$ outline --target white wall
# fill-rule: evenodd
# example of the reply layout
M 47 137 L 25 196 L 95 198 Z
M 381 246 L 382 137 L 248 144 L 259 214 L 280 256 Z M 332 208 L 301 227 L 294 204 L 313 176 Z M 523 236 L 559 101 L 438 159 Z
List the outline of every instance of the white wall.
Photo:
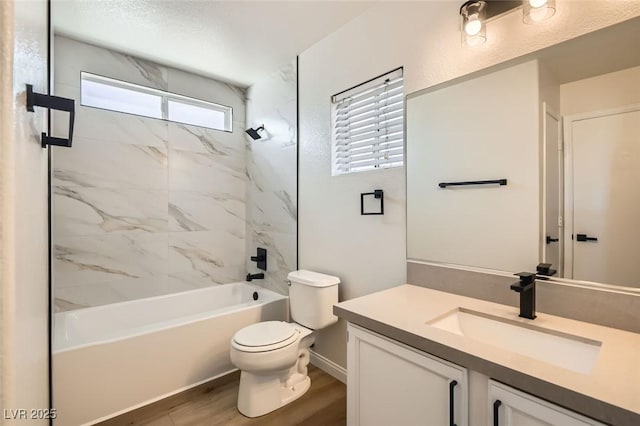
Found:
M 626 105 L 640 103 L 640 66 L 564 84 L 560 86 L 561 104 L 561 111 L 563 116 L 614 108 Z
M 539 226 L 522 226 L 522 222 L 537 225 L 539 219 L 538 152 L 538 130 L 539 74 L 537 61 L 531 61 L 406 99 L 407 133 L 407 258 L 514 272 L 532 270 L 538 262 Z M 459 187 L 444 189 L 438 187 L 438 182 L 467 181 L 507 178 L 507 186 Z
M 47 30 L 46 1 L 2 1 L 0 7 L 0 230 L 0 409 L 48 408 L 47 261 L 47 151 L 40 146 L 40 133 L 47 130 L 45 109 L 37 108 L 35 113 L 27 112 L 25 106 L 25 83 L 33 84 L 36 92 L 47 93 Z M 48 424 L 47 420 L 6 420 L 3 412 L 1 424 Z
M 488 42 L 476 49 L 463 48 L 460 43 L 458 1 L 406 2 L 380 2 L 300 55 L 300 116 L 299 237 L 300 267 L 334 274 L 342 278 L 341 299 L 348 299 L 400 284 L 406 280 L 405 261 L 405 198 L 404 169 L 397 169 L 335 177 L 331 176 L 330 98 L 333 94 L 397 67 L 405 66 L 405 93 L 410 93 L 522 55 L 603 27 L 640 15 L 640 2 L 557 0 L 557 14 L 548 22 L 535 26 L 523 25 L 520 13 L 516 11 L 487 24 Z M 346 364 L 344 323 L 336 325 L 318 334 L 315 351 L 344 366 Z M 379 187 L 385 191 L 385 216 L 359 216 L 359 194 Z

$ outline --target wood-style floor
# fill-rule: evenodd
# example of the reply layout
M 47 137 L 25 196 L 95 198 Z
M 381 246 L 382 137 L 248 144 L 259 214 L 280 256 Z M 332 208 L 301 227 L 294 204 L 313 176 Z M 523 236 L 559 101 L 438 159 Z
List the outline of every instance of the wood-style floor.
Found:
M 250 419 L 239 413 L 236 406 L 239 381 L 239 372 L 231 374 L 208 385 L 150 405 L 109 420 L 99 424 L 103 426 L 122 426 L 126 425 L 147 426 L 169 426 L 260 425 L 287 426 L 291 425 L 322 426 L 346 425 L 346 385 L 314 366 L 309 365 L 309 375 L 311 379 L 311 388 L 302 397 L 282 408 L 262 417 Z

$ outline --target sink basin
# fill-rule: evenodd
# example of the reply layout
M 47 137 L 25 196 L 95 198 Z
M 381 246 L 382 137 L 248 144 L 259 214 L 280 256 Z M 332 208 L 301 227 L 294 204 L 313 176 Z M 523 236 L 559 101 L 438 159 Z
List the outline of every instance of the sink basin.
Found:
M 462 308 L 458 308 L 432 320 L 428 321 L 427 325 L 434 327 L 494 346 L 503 350 L 523 355 L 576 372 L 587 374 L 592 370 L 601 347 L 601 342 L 577 336 L 542 328 L 528 323 L 523 323 Z

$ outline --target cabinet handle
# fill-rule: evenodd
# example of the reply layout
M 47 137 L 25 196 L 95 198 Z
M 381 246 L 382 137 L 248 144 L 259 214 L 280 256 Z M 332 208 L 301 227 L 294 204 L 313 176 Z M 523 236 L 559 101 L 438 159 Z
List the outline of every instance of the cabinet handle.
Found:
M 454 390 L 455 386 L 459 383 L 455 380 L 452 380 L 449 384 L 449 425 L 452 426 L 456 426 L 455 422 L 454 421 L 454 411 L 455 413 L 454 404 Z
M 499 426 L 499 408 L 502 404 L 501 400 L 496 400 L 493 404 L 493 426 Z

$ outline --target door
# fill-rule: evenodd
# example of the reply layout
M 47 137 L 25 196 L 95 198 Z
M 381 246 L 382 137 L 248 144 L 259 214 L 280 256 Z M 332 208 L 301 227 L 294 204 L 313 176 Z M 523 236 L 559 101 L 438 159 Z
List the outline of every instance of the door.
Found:
M 497 382 L 489 380 L 489 408 L 492 418 L 491 424 L 495 426 L 604 426 L 603 424 L 561 407 Z
M 637 163 L 640 156 L 640 105 L 620 109 L 565 118 L 567 185 L 567 219 L 572 222 L 565 232 L 566 240 L 567 278 L 637 287 L 635 248 L 640 241 L 640 168 Z
M 463 368 L 431 356 L 356 326 L 349 324 L 348 329 L 347 425 L 377 426 L 400 425 L 406 426 L 421 425 L 448 426 L 446 425 L 468 426 L 468 404 L 467 370 Z
M 562 148 L 560 137 L 560 124 L 556 114 L 549 110 L 546 101 L 543 105 L 544 119 L 543 123 L 544 139 L 544 187 L 543 208 L 544 214 L 543 251 L 543 262 L 552 264 L 554 269 L 558 270 L 557 276 L 562 276 L 563 271 L 562 258 L 562 214 L 561 210 L 562 202 L 561 180 Z

